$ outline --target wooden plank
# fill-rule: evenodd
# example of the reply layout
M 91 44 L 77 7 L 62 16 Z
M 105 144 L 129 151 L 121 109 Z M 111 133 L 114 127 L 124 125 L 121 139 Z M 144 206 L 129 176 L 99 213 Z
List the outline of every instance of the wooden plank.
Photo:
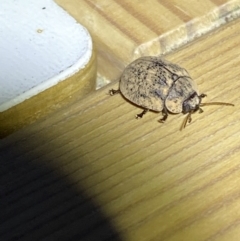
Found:
M 172 1 L 159 1 L 155 0 L 147 1 L 113 1 L 109 2 L 104 0 L 85 0 L 81 1 L 73 0 L 56 0 L 56 2 L 66 10 L 72 16 L 89 30 L 94 40 L 98 53 L 98 82 L 106 83 L 119 77 L 125 65 L 134 59 L 143 55 L 154 55 L 165 54 L 174 51 L 184 44 L 191 42 L 196 38 L 235 18 L 239 15 L 238 11 L 240 4 L 239 0 L 225 1 L 227 0 L 206 0 L 202 1 L 194 0 L 190 3 L 186 0 L 182 1 L 170 0 Z
M 112 84 L 89 95 L 84 99 L 12 135 L 1 141 L 0 154 L 3 167 L 15 163 L 12 171 L 6 168 L 1 171 L 1 180 L 7 183 L 11 182 L 16 189 L 15 195 L 22 195 L 26 198 L 40 192 L 43 188 L 37 188 L 41 179 L 46 182 L 46 186 L 53 186 L 52 193 L 59 186 L 49 177 L 46 181 L 43 174 L 37 175 L 39 169 L 48 169 L 46 176 L 55 175 L 79 196 L 81 192 L 98 207 L 103 215 L 109 218 L 112 227 L 122 240 L 136 241 L 163 240 L 171 241 L 188 240 L 238 240 L 240 235 L 239 223 L 240 217 L 239 156 L 240 114 L 238 107 L 240 103 L 239 93 L 240 59 L 239 52 L 240 20 L 236 20 L 205 37 L 166 57 L 171 61 L 179 64 L 187 69 L 192 77 L 198 83 L 200 90 L 208 95 L 205 101 L 226 101 L 235 104 L 235 107 L 211 106 L 204 108 L 204 113 L 193 115 L 193 121 L 183 131 L 179 131 L 184 115 L 171 115 L 165 124 L 161 124 L 157 122 L 161 115 L 149 112 L 141 121 L 134 118 L 135 114 L 141 111 L 118 95 L 112 97 L 107 94 L 109 89 L 116 87 L 117 83 Z M 47 240 L 58 237 L 65 231 L 77 235 L 78 222 L 74 219 L 72 225 L 60 228 L 51 221 L 51 225 L 57 229 L 52 234 L 40 225 L 38 229 Z M 90 225 L 89 231 L 83 232 L 85 240 L 96 231 L 108 232 L 103 228 L 104 222 L 100 219 L 99 223 Z M 47 219 L 47 213 L 38 213 L 37 219 Z M 4 210 L 15 210 L 13 203 Z M 61 217 L 65 217 L 62 211 L 55 211 Z M 80 208 L 82 203 L 73 198 Z M 30 207 L 26 207 L 25 213 L 29 213 Z M 10 224 L 15 225 L 13 216 L 11 220 Z M 22 173 L 15 178 L 16 171 Z M 27 189 L 33 190 L 29 193 L 24 194 Z M 7 195 L 8 185 L 6 185 L 6 197 L 11 198 Z M 25 168 L 25 162 L 32 168 Z M 24 229 L 30 235 L 32 230 Z M 50 206 L 54 212 L 54 206 Z M 29 221 L 23 220 L 30 225 Z

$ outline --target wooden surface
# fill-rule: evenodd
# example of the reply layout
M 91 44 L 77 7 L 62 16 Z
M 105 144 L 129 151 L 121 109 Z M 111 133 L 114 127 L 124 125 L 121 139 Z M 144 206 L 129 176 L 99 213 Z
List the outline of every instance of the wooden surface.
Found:
M 180 0 L 182 1 L 173 0 L 169 1 L 165 0 L 160 1 L 156 0 L 144 1 L 115 0 L 110 2 L 106 0 L 86 0 L 82 1 L 72 0 L 54 0 L 61 6 L 72 15 L 75 19 L 88 28 L 95 42 L 98 53 L 98 73 L 101 78 L 109 80 L 116 80 L 120 75 L 125 65 L 141 54 L 148 55 L 154 55 L 165 54 L 177 48 L 184 43 L 189 42 L 200 35 L 208 29 L 213 29 L 215 24 L 216 26 L 232 19 L 227 13 L 239 9 L 240 4 L 240 0 L 225 1 L 227 0 L 205 0 L 201 1 L 195 0 Z
M 240 237 L 240 169 L 239 158 L 240 114 L 239 110 L 240 100 L 239 90 L 240 62 L 240 20 L 236 20 L 166 56 L 168 60 L 177 63 L 186 68 L 197 83 L 201 92 L 209 95 L 204 102 L 215 101 L 223 101 L 234 103 L 235 107 L 208 106 L 204 108 L 204 114 L 193 114 L 193 120 L 184 131 L 179 131 L 184 115 L 171 115 L 165 124 L 156 122 L 162 115 L 150 112 L 139 121 L 133 117 L 142 110 L 127 102 L 119 95 L 111 97 L 107 94 L 109 89 L 117 87 L 117 81 L 89 95 L 83 100 L 79 101 L 4 139 L 0 144 L 1 172 L 0 178 L 2 201 L 0 208 L 1 216 L 0 235 L 1 240 L 14 240 L 9 237 L 17 237 L 21 240 L 73 240 L 180 241 L 213 241 L 238 241 Z M 221 4 L 223 1 L 201 1 L 207 4 Z M 203 11 L 198 7 L 194 7 L 195 11 Z

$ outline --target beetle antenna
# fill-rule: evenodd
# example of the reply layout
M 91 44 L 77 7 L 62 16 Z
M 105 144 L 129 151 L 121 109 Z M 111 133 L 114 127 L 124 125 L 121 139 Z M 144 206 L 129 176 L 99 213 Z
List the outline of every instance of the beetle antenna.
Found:
M 207 103 L 202 103 L 198 106 L 202 106 L 201 107 L 203 106 L 214 105 L 221 105 L 230 106 L 234 106 L 234 104 L 222 102 L 211 102 Z
M 230 106 L 234 106 L 234 104 L 222 102 L 210 102 L 208 103 L 202 103 L 199 105 L 200 107 L 204 106 L 215 105 L 221 105 Z M 180 130 L 182 130 L 186 127 L 187 123 L 190 123 L 191 121 L 191 116 L 193 112 L 194 114 L 194 111 L 191 111 L 191 113 L 190 111 L 184 120 L 181 126 Z
M 194 112 L 189 112 L 185 119 L 184 120 L 181 126 L 180 131 L 184 129 L 186 127 L 187 123 L 190 123 L 191 121 L 191 114 Z

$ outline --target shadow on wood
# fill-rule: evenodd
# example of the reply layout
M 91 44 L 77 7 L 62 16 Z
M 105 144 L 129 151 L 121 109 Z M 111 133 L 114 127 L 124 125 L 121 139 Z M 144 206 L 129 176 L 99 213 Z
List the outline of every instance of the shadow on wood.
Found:
M 118 234 L 108 219 L 102 212 L 100 207 L 89 197 L 83 191 L 79 191 L 79 185 L 76 187 L 72 181 L 68 180 L 69 177 L 53 169 L 49 163 L 51 163 L 51 158 L 44 157 L 44 151 L 42 148 L 42 155 L 39 153 L 40 158 L 36 159 L 31 152 L 31 143 L 25 142 L 24 147 L 22 142 L 17 142 L 14 146 L 10 144 L 0 148 L 0 193 L 1 197 L 0 202 L 0 240 L 4 241 L 9 240 L 88 240 L 94 241 L 113 240 L 121 240 Z

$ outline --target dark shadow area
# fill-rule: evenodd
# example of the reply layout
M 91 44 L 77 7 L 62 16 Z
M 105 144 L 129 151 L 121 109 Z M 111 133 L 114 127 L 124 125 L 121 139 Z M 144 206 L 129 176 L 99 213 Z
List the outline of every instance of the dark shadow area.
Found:
M 83 192 L 77 190 L 71 182 L 64 175 L 54 170 L 47 164 L 50 160 L 42 160 L 37 163 L 33 161 L 32 155 L 22 155 L 26 150 L 20 142 L 14 145 L 7 145 L 3 147 L 0 146 L 0 241 L 15 240 L 33 241 L 40 240 L 49 240 L 53 241 L 58 240 L 105 241 L 112 240 L 117 241 L 121 240 L 119 235 L 111 224 L 109 219 L 103 214 L 100 207 Z

